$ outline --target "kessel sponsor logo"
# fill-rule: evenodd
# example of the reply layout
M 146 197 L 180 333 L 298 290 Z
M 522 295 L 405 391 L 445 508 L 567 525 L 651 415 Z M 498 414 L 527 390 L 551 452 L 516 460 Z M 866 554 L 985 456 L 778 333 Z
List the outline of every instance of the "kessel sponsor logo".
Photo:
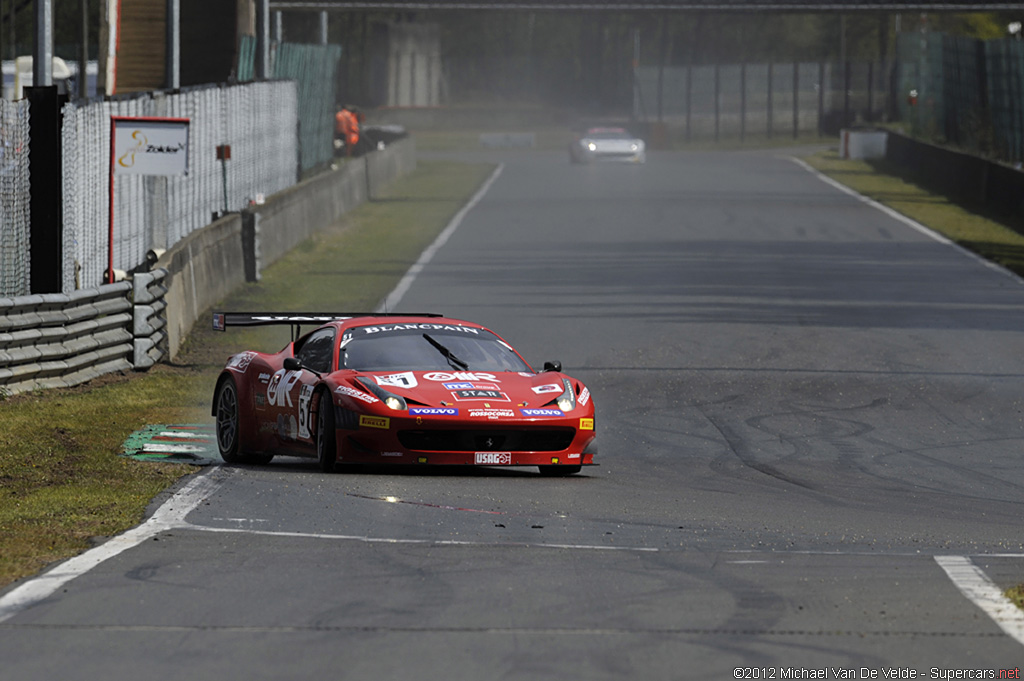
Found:
M 588 431 L 594 431 L 594 418 L 581 418 L 579 425 L 579 430 Z
M 348 386 L 340 385 L 335 390 L 336 393 L 348 396 L 366 403 L 371 404 L 379 402 L 377 398 L 373 396 L 354 389 Z
M 415 416 L 457 416 L 460 411 L 456 408 L 423 408 L 413 407 L 408 410 L 410 415 Z
M 510 452 L 477 452 L 475 455 L 475 464 L 480 465 L 511 465 L 512 461 L 512 456 Z
M 509 402 L 510 400 L 506 394 L 496 390 L 488 390 L 471 389 L 467 390 L 456 390 L 451 392 L 457 401 L 483 401 L 488 400 Z
M 360 427 L 380 429 L 389 429 L 390 425 L 390 419 L 387 417 L 380 417 L 364 415 L 360 415 L 359 422 Z
M 543 409 L 522 409 L 520 410 L 523 416 L 530 417 L 563 417 L 565 413 L 558 409 L 548 408 Z
M 507 418 L 511 418 L 515 417 L 514 411 L 510 409 L 469 409 L 469 416 L 473 418 L 486 418 L 490 419 Z

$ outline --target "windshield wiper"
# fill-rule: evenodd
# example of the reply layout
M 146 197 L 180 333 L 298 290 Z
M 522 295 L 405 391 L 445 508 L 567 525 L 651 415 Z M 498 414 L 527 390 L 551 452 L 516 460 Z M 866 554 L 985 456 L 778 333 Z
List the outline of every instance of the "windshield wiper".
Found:
M 443 355 L 454 368 L 459 368 L 465 371 L 469 367 L 468 363 L 460 359 L 445 346 L 424 332 L 423 337 Z

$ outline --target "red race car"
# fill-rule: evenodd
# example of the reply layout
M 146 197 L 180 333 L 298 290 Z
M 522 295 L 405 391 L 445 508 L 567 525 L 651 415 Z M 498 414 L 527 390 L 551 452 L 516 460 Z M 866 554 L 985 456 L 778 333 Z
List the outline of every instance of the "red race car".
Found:
M 334 471 L 338 464 L 403 464 L 511 466 L 538 466 L 542 474 L 559 476 L 580 472 L 582 465 L 593 465 L 595 414 L 592 396 L 584 384 L 562 373 L 560 363 L 550 362 L 538 373 L 502 338 L 480 325 L 432 314 L 380 314 L 214 313 L 214 328 L 274 324 L 292 325 L 294 340 L 274 355 L 248 351 L 231 356 L 217 382 L 213 405 L 219 451 L 227 463 L 267 463 L 277 454 L 317 458 L 323 471 Z M 299 337 L 301 325 L 317 324 L 319 328 Z

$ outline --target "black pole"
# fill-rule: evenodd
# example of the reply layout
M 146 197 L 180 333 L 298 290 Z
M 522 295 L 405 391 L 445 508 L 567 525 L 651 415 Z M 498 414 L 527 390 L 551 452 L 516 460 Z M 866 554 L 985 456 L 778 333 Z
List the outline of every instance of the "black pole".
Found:
M 88 0 L 79 0 L 80 10 L 81 31 L 78 58 L 78 73 L 77 94 L 79 98 L 84 99 L 88 96 L 87 86 L 88 84 L 87 67 L 88 55 Z
M 61 293 L 63 285 L 62 194 L 61 110 L 67 96 L 59 95 L 57 86 L 24 88 L 31 107 L 29 160 L 30 178 L 30 209 L 31 213 L 30 234 L 30 289 L 32 294 Z

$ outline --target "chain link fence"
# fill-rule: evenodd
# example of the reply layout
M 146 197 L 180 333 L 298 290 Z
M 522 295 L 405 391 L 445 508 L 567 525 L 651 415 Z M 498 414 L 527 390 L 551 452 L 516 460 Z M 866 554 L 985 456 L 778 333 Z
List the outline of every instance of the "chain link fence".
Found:
M 168 248 L 225 212 L 241 210 L 262 195 L 269 195 L 295 184 L 298 174 L 298 100 L 295 81 L 271 81 L 231 86 L 198 88 L 174 94 L 150 93 L 130 98 L 67 105 L 64 110 L 63 143 L 64 185 L 64 292 L 103 284 L 108 260 L 110 213 L 110 116 L 189 118 L 190 124 L 188 175 L 177 177 L 119 175 L 114 179 L 113 266 L 116 270 L 133 271 L 145 266 L 148 253 Z M 217 149 L 221 145 L 231 145 L 231 160 L 218 161 Z
M 272 45 L 270 70 L 274 78 L 294 80 L 297 84 L 297 93 L 299 105 L 300 155 L 301 172 L 308 172 L 333 161 L 333 145 L 336 105 L 342 103 L 337 101 L 336 90 L 338 66 L 343 49 L 338 45 L 300 44 L 287 42 Z M 238 80 L 242 82 L 252 80 L 255 74 L 256 42 L 254 36 L 242 36 L 239 48 Z
M 687 139 L 713 139 L 753 136 L 816 135 L 823 131 L 835 133 L 843 126 L 885 119 L 889 104 L 889 89 L 886 82 L 887 67 L 879 63 L 858 62 L 841 65 L 825 63 L 761 63 L 671 67 L 640 67 L 635 72 L 634 117 L 644 121 L 663 121 L 683 130 Z
M 1024 160 L 1024 42 L 1008 39 L 984 41 L 935 33 L 901 34 L 897 42 L 899 68 L 896 87 L 902 120 L 908 123 L 912 135 L 926 140 L 950 144 L 1006 162 L 1019 163 Z
M 0 297 L 10 297 L 26 295 L 30 292 L 30 262 L 29 153 L 29 105 L 26 100 L 12 101 L 0 100 Z

